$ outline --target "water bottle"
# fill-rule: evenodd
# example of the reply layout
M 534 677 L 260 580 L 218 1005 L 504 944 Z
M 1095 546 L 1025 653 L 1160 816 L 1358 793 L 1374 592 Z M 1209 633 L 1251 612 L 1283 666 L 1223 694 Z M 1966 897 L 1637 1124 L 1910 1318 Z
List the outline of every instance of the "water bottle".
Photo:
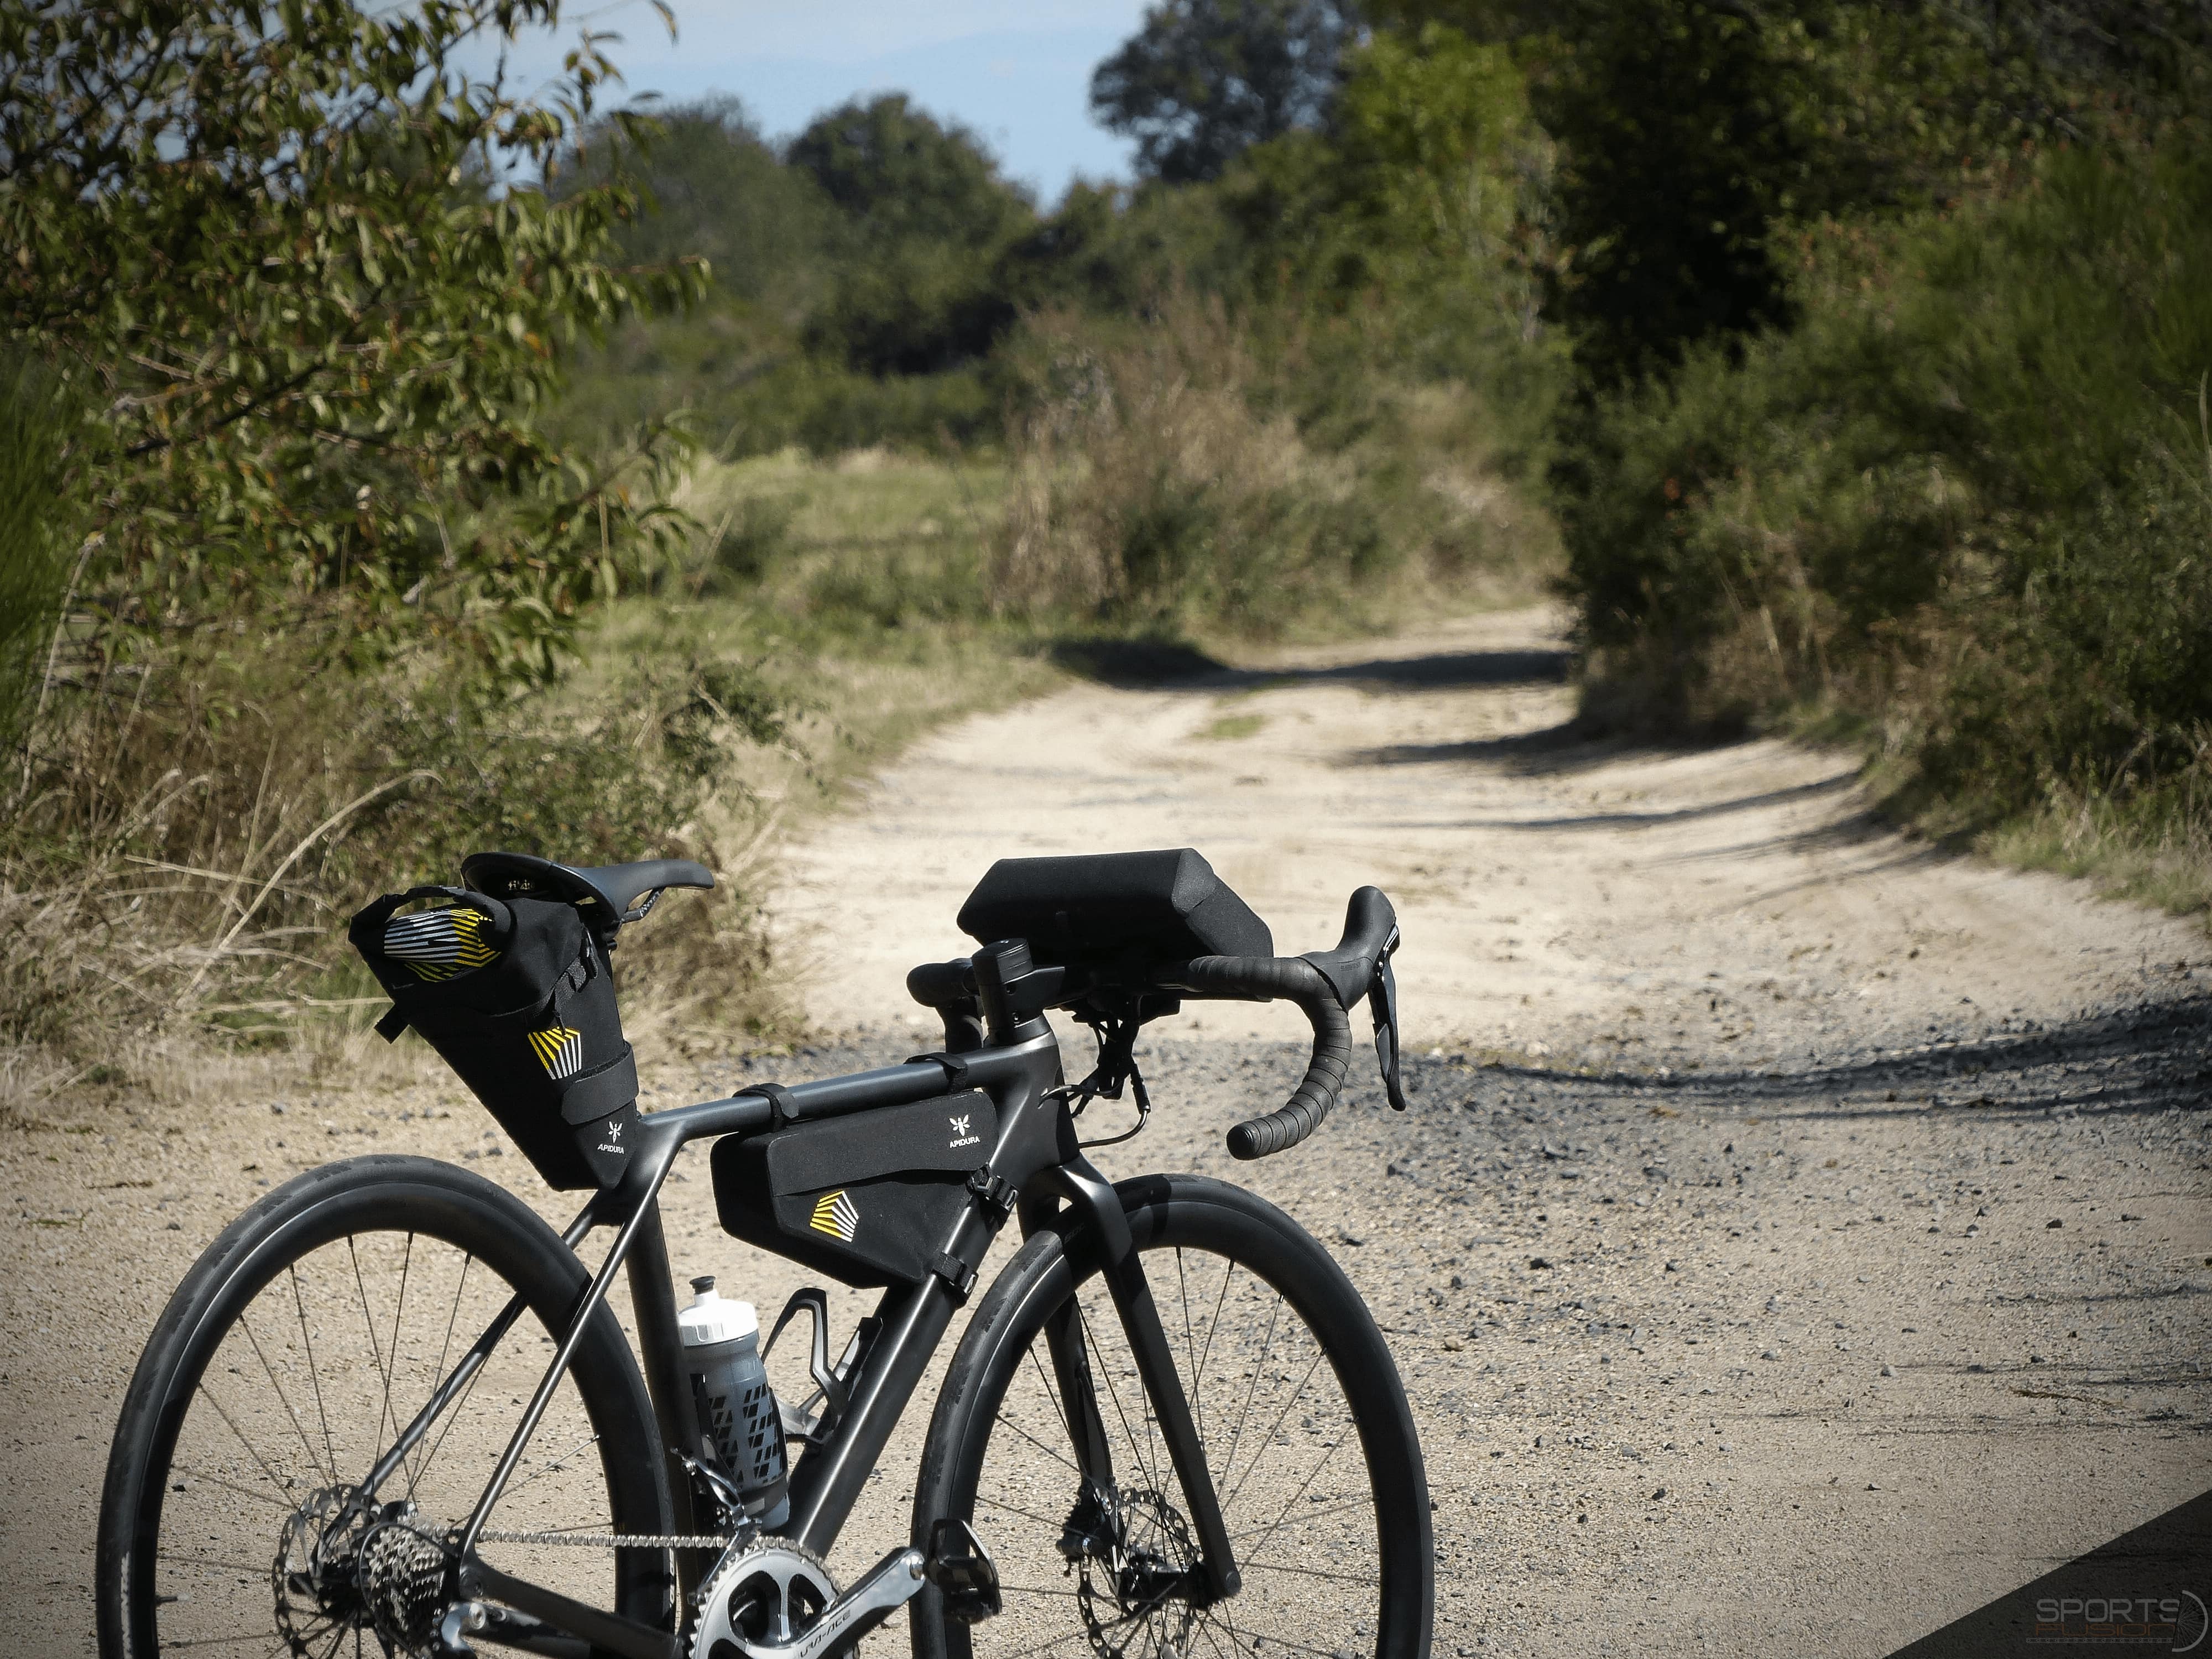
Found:
M 789 1516 L 786 1457 L 779 1409 L 759 1353 L 757 1312 L 750 1303 L 723 1299 L 715 1292 L 713 1275 L 692 1279 L 695 1301 L 678 1313 L 679 1334 L 701 1428 L 727 1474 L 744 1497 L 746 1509 L 765 1531 L 775 1531 Z

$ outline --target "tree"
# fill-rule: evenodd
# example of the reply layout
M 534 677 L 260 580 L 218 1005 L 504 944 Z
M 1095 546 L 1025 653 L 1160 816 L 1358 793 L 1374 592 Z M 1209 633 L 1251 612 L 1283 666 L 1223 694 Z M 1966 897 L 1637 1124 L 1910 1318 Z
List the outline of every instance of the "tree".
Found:
M 1808 179 L 1808 149 L 1790 115 L 1802 100 L 1788 65 L 1770 51 L 1759 17 L 1735 0 L 1619 0 L 1538 86 L 1537 113 L 1563 148 L 1556 181 L 1557 231 L 1571 264 L 1553 288 L 1547 311 L 1570 331 L 1586 382 L 1607 389 L 1677 362 L 1686 346 L 1716 334 L 1742 334 L 1786 322 L 1791 312 L 1783 275 L 1770 251 L 1769 229 Z
M 666 523 L 622 481 L 560 452 L 532 423 L 558 386 L 564 354 L 623 313 L 695 292 L 702 273 L 616 270 L 602 256 L 637 198 L 617 181 L 556 198 L 517 181 L 557 168 L 613 70 L 593 36 L 582 39 L 547 100 L 466 74 L 457 59 L 471 41 L 557 21 L 558 0 L 449 0 L 376 10 L 337 0 L 76 0 L 0 9 L 0 329 L 93 416 L 65 459 L 66 486 L 85 507 L 88 559 L 77 595 L 95 619 L 93 649 L 112 655 L 130 635 L 258 622 L 321 639 L 333 653 L 375 654 L 425 631 L 461 639 L 496 672 L 545 674 L 583 599 L 613 580 L 616 559 Z M 604 142 L 632 142 L 637 124 L 619 119 Z
M 627 256 L 640 263 L 673 265 L 690 255 L 708 260 L 717 289 L 741 301 L 764 301 L 818 289 L 834 216 L 830 204 L 805 173 L 785 165 L 737 98 L 718 98 L 659 112 L 651 143 L 639 154 L 624 153 L 617 132 L 600 127 L 589 136 L 585 165 L 567 169 L 579 187 L 614 182 L 617 166 L 627 172 L 644 196 L 647 211 L 618 228 L 617 241 Z
M 1000 256 L 1036 223 L 1035 208 L 1025 195 L 1000 177 L 995 162 L 972 132 L 913 108 L 902 94 L 842 106 L 817 118 L 788 146 L 787 163 L 812 179 L 842 213 L 844 243 L 835 282 L 809 328 L 814 343 L 836 350 L 854 367 L 878 374 L 941 371 L 985 355 L 1014 319 L 1015 309 L 996 269 Z
M 816 118 L 787 148 L 787 162 L 811 177 L 844 215 L 864 244 L 879 248 L 918 237 L 979 249 L 996 247 L 1034 217 L 1034 204 L 1000 175 L 996 163 L 975 133 L 956 123 L 942 123 L 911 105 L 903 94 L 848 103 Z
M 1338 88 L 1344 52 L 1358 35 L 1357 17 L 1347 0 L 1163 0 L 1147 10 L 1140 30 L 1095 71 L 1090 92 L 1092 114 L 1109 130 L 1137 139 L 1140 170 L 1170 183 L 1210 179 L 1250 145 L 1322 125 Z

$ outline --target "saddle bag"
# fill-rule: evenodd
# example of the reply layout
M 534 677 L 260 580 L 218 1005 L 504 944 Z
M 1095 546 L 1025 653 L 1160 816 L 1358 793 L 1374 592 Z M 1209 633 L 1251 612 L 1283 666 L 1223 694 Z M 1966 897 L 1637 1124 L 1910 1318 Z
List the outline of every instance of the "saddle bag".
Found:
M 925 1102 L 805 1123 L 759 1135 L 724 1137 L 714 1146 L 712 1165 L 720 1224 L 732 1235 L 861 1288 L 918 1283 L 928 1274 L 969 1198 L 965 1178 L 988 1162 L 998 1138 L 995 1109 L 988 1095 L 972 1091 Z
M 632 1050 L 623 1036 L 615 988 L 605 952 L 573 904 L 524 897 L 501 900 L 463 888 L 422 886 L 380 897 L 352 917 L 348 936 L 395 1005 L 376 1028 L 390 1042 L 410 1024 L 440 1053 L 555 1189 L 580 1189 L 613 1185 L 626 1170 L 638 1083 Z M 427 901 L 432 908 L 398 911 Z

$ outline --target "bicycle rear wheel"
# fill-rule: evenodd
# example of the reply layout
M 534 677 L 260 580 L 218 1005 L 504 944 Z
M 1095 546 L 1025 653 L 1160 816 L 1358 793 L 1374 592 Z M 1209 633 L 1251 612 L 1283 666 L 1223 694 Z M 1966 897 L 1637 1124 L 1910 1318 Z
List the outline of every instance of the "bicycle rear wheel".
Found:
M 587 1280 L 579 1259 L 519 1200 L 470 1172 L 424 1158 L 362 1158 L 309 1172 L 276 1189 L 227 1229 L 188 1273 L 157 1324 L 128 1390 L 108 1465 L 99 1529 L 95 1597 L 102 1659 L 143 1659 L 166 1651 L 314 1656 L 414 1650 L 444 1598 L 444 1534 L 469 1515 Z M 492 1528 L 534 1534 L 665 1534 L 670 1506 L 649 1400 L 615 1318 L 599 1310 L 493 1518 Z M 484 1560 L 576 1599 L 667 1627 L 672 1583 L 665 1553 L 486 1541 Z M 526 1306 L 379 1490 L 366 1490 L 368 1474 L 518 1292 Z
M 969 1521 L 998 1561 L 1005 1611 L 972 1628 L 946 1622 L 934 1589 L 915 1601 L 914 1650 L 927 1659 L 1029 1655 L 1163 1659 L 1297 1653 L 1424 1659 L 1433 1615 L 1433 1558 L 1428 1499 L 1417 1436 L 1395 1364 L 1364 1302 L 1326 1250 L 1283 1212 L 1245 1190 L 1201 1177 L 1169 1175 L 1121 1182 L 1118 1190 L 1200 1437 L 1243 1581 L 1239 1592 L 1210 1607 L 1196 1606 L 1182 1586 L 1196 1554 L 1188 1508 L 1088 1237 L 1043 1230 L 1029 1239 L 988 1294 L 957 1350 L 933 1417 L 913 1513 L 918 1545 L 941 1516 Z M 1102 1427 L 1113 1471 L 1107 1492 L 1086 1498 L 1074 1443 L 1087 1419 Z

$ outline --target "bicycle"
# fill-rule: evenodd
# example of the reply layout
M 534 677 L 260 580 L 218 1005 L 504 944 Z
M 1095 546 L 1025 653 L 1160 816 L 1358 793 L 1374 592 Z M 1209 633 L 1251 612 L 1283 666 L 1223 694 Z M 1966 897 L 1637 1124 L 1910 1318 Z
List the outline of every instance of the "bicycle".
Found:
M 1265 927 L 1192 851 L 1000 861 L 961 910 L 973 955 L 914 969 L 908 991 L 943 1019 L 944 1047 L 896 1066 L 603 1121 L 596 1152 L 620 1155 L 563 1233 L 477 1174 L 417 1156 L 360 1156 L 301 1175 L 265 1195 L 204 1251 L 158 1321 L 124 1402 L 104 1487 L 95 1570 L 99 1641 L 106 1659 L 200 1648 L 279 1655 L 465 1656 L 478 1643 L 540 1654 L 652 1659 L 823 1659 L 906 1608 L 916 1655 L 1092 1653 L 1103 1659 L 1292 1653 L 1425 1659 L 1433 1617 L 1433 1550 L 1422 1455 L 1398 1371 L 1366 1306 L 1327 1250 L 1279 1209 L 1231 1183 L 1172 1173 L 1108 1183 L 1085 1154 L 1084 1109 L 1129 1093 L 1141 1130 L 1152 1106 L 1132 1048 L 1139 1028 L 1203 998 L 1292 1001 L 1313 1025 L 1312 1059 L 1288 1103 L 1229 1133 L 1239 1159 L 1285 1151 L 1319 1127 L 1344 1082 L 1353 1006 L 1367 1000 L 1388 1096 L 1399 1109 L 1395 913 L 1379 890 L 1360 889 L 1335 950 L 1279 958 Z M 719 1218 L 737 1234 L 883 1295 L 832 1364 L 824 1292 L 800 1291 L 766 1339 L 808 1314 L 813 1394 L 780 1412 L 790 1464 L 787 1520 L 768 1532 L 716 1457 L 685 1381 L 659 1193 L 684 1148 L 710 1139 Z M 1011 1218 L 1024 1241 L 975 1304 L 933 1408 L 905 1539 L 842 1589 L 823 1563 L 997 1236 Z M 468 890 L 546 895 L 576 907 L 605 950 L 669 889 L 711 887 L 709 872 L 682 860 L 580 869 L 513 854 L 466 860 Z M 1097 1066 L 1068 1085 L 1048 1011 L 1066 1011 L 1098 1039 Z M 639 1344 L 634 1355 L 608 1298 L 624 1274 Z M 613 1241 L 595 1270 L 577 1252 L 596 1230 Z

